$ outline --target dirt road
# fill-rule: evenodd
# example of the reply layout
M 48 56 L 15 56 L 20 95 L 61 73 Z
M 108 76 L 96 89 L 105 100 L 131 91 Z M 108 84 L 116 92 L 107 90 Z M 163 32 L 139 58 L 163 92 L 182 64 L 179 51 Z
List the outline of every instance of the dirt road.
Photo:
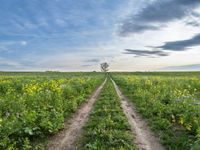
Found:
M 147 125 L 147 124 L 136 111 L 135 108 L 129 101 L 122 93 L 119 88 L 113 80 L 112 81 L 115 87 L 116 91 L 118 95 L 121 100 L 121 105 L 125 114 L 128 119 L 128 121 L 131 126 L 132 131 L 135 136 L 135 138 L 133 142 L 136 144 L 139 149 L 140 150 L 164 150 L 164 147 L 160 144 L 159 140 L 150 130 Z

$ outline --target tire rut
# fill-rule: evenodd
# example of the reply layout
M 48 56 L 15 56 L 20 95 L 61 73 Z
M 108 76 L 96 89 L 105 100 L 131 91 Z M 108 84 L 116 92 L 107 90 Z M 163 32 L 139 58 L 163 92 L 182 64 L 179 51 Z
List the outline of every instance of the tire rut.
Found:
M 87 121 L 89 117 L 89 115 L 93 105 L 97 99 L 97 98 L 99 95 L 107 80 L 107 77 L 105 80 L 91 96 L 88 101 L 81 106 L 77 111 L 69 120 L 65 122 L 64 129 L 62 129 L 59 133 L 52 137 L 46 148 L 48 150 L 75 150 L 76 148 L 76 144 L 75 146 L 76 139 L 80 136 L 82 127 L 84 126 Z
M 121 100 L 121 105 L 123 110 L 125 114 L 128 119 L 129 125 L 130 123 L 131 129 L 132 131 L 135 136 L 134 142 L 137 146 L 139 150 L 165 150 L 165 149 L 160 143 L 158 138 L 152 133 L 148 127 L 147 123 L 144 121 L 136 111 L 135 107 L 131 104 L 130 104 L 128 99 L 123 95 L 119 88 L 114 81 L 114 80 L 111 79 L 114 85 L 116 91 L 118 95 Z

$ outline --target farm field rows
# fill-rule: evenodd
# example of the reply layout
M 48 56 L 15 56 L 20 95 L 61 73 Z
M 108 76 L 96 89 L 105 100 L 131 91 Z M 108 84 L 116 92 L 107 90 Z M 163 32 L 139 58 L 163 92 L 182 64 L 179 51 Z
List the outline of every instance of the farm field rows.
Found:
M 138 145 L 134 142 L 137 134 L 133 134 L 130 119 L 126 117 L 122 103 L 122 99 L 118 97 L 113 84 L 109 76 L 113 79 L 122 92 L 128 99 L 127 99 L 134 107 L 155 134 L 160 140 L 166 149 L 173 150 L 200 150 L 200 77 L 199 72 L 187 72 L 177 73 L 173 72 L 127 73 L 110 73 L 106 76 L 102 73 L 84 73 L 80 72 L 74 73 L 44 72 L 22 72 L 18 73 L 0 72 L 0 149 L 4 150 L 27 150 L 32 149 L 39 150 L 45 149 L 50 137 L 59 133 L 64 127 L 65 122 L 73 118 L 71 117 L 78 112 L 83 104 L 87 104 L 87 101 L 90 96 L 103 82 L 107 76 L 107 81 L 100 93 L 98 98 L 93 99 L 95 105 L 91 105 L 92 111 L 87 111 L 89 117 L 81 131 L 80 136 L 77 136 L 76 146 L 79 149 L 103 150 L 112 149 L 137 149 Z

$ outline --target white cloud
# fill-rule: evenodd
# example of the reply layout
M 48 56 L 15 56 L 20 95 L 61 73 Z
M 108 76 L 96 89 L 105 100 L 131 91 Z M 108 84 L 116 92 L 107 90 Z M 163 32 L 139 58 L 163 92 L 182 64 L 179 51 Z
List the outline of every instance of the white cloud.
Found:
M 26 44 L 27 46 L 27 42 L 25 41 L 21 41 L 21 45 L 25 46 Z

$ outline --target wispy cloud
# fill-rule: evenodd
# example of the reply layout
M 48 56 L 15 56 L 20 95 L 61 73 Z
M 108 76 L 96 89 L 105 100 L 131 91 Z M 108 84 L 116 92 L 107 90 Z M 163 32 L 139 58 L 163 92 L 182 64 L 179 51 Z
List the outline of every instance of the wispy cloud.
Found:
M 167 25 L 167 23 L 178 20 L 183 19 L 189 15 L 191 15 L 190 16 L 195 14 L 194 12 L 196 7 L 200 6 L 200 1 L 198 0 L 155 0 L 149 4 L 137 13 L 130 14 L 121 24 L 119 27 L 119 35 L 124 36 L 131 34 L 138 33 L 148 30 L 157 30 Z
M 150 58 L 155 57 L 160 57 L 169 56 L 169 53 L 161 51 L 155 50 L 156 51 L 144 50 L 138 50 L 128 49 L 124 49 L 126 50 L 122 53 L 125 54 L 131 54 L 137 57 L 145 56 L 148 57 L 152 57 Z
M 97 63 L 101 61 L 100 59 L 96 58 L 92 59 L 85 60 L 85 62 L 93 63 Z
M 156 47 L 154 48 L 159 48 L 165 50 L 178 51 L 182 51 L 186 50 L 191 47 L 198 46 L 200 46 L 200 33 L 191 38 L 186 40 L 181 40 L 169 42 L 166 42 L 164 45 Z
M 4 52 L 2 51 L 6 52 L 10 52 L 13 51 L 10 47 L 14 46 L 18 46 L 18 47 L 27 45 L 27 41 L 20 41 L 10 40 L 6 40 L 4 41 L 0 41 L 0 52 Z
M 185 25 L 190 25 L 195 27 L 199 27 L 200 25 L 200 23 L 196 21 L 189 21 L 185 23 L 187 24 Z
M 101 59 L 99 58 L 95 58 L 91 59 L 88 59 L 83 61 L 83 63 L 79 66 L 83 67 L 87 67 L 94 66 L 100 63 L 101 61 Z
M 192 64 L 190 65 L 175 66 L 170 66 L 161 68 L 160 70 L 172 70 L 172 71 L 176 70 L 183 71 L 188 71 L 186 70 L 191 71 L 199 71 L 200 69 L 200 64 Z
M 11 60 L 3 58 L 0 57 L 0 68 L 3 69 L 7 69 L 5 70 L 9 69 L 7 70 L 11 69 L 14 69 L 22 67 L 22 64 L 16 61 Z
M 21 41 L 21 45 L 25 45 L 23 46 L 27 45 L 27 42 L 26 41 Z

